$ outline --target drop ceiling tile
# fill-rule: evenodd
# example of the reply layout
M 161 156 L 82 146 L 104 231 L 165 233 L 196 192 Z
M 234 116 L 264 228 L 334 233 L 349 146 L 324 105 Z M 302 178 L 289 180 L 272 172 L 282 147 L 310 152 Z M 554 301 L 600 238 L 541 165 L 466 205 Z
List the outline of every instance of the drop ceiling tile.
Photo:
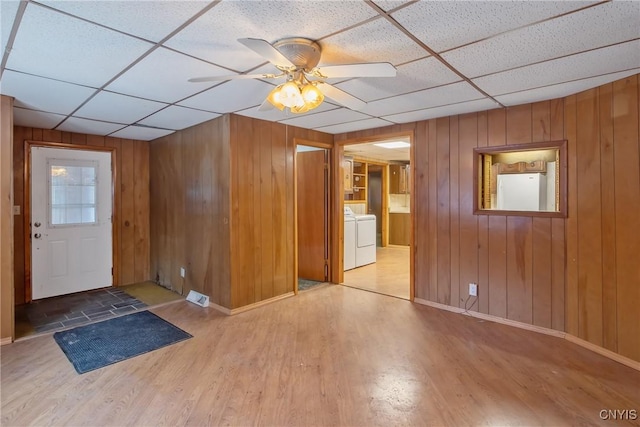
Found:
M 21 73 L 6 70 L 3 75 L 1 85 L 1 93 L 15 98 L 14 106 L 62 114 L 68 114 L 74 111 L 78 107 L 97 90 L 84 86 L 80 86 Z
M 138 37 L 157 42 L 165 37 L 204 8 L 208 4 L 201 1 L 120 1 L 116 3 L 111 1 L 57 1 L 44 0 L 40 3 L 76 16 Z
M 398 114 L 383 117 L 383 118 L 394 123 L 405 123 L 431 119 L 433 118 L 449 116 L 479 111 L 483 111 L 496 108 L 499 108 L 499 105 L 493 101 L 487 98 L 486 98 L 437 107 Z
M 164 128 L 168 129 L 179 130 L 187 128 L 203 122 L 211 120 L 220 116 L 219 114 L 177 106 L 170 106 L 140 121 L 139 124 L 156 127 Z
M 110 136 L 115 137 L 129 139 L 148 141 L 162 137 L 170 134 L 174 132 L 173 130 L 159 129 L 140 126 L 127 126 L 115 132 L 110 134 Z
M 260 105 L 273 88 L 273 86 L 259 80 L 233 80 L 221 84 L 211 89 L 180 102 L 179 105 L 217 113 L 228 113 L 246 109 L 250 107 Z
M 0 3 L 0 47 L 2 48 L 2 52 L 4 52 L 7 43 L 14 23 L 20 2 L 21 1 L 7 0 L 2 0 Z
M 152 46 L 148 43 L 47 9 L 30 2 L 27 6 L 22 22 L 18 31 L 13 49 L 10 53 L 7 63 L 7 68 L 19 71 L 79 84 L 98 87 L 103 85 Z
M 223 1 L 168 41 L 166 45 L 199 58 L 239 71 L 244 71 L 266 62 L 264 58 L 237 42 L 238 38 L 259 38 L 271 42 L 288 37 L 303 37 L 315 40 L 349 26 L 354 25 L 376 15 L 375 11 L 363 2 L 354 1 Z
M 461 80 L 459 76 L 453 72 L 432 56 L 397 67 L 397 76 L 384 78 L 370 78 L 354 79 L 335 85 L 352 95 L 367 102 L 411 92 L 452 83 Z
M 622 71 L 640 67 L 640 40 L 599 49 L 554 60 L 478 78 L 473 80 L 478 86 L 493 96 L 540 87 Z
M 165 107 L 165 104 L 103 91 L 99 93 L 74 113 L 74 116 L 79 117 L 113 122 L 127 124 L 131 124 Z
M 188 78 L 206 76 L 220 76 L 234 74 L 229 71 L 165 48 L 158 48 L 106 87 L 107 90 L 159 101 L 173 103 L 221 82 L 195 83 L 188 82 Z
M 362 113 L 343 108 L 332 110 L 315 114 L 309 114 L 294 118 L 281 121 L 281 123 L 289 125 L 312 129 L 326 126 L 333 125 L 371 118 L 370 117 Z
M 367 105 L 362 111 L 373 116 L 385 116 L 439 106 L 447 105 L 476 99 L 484 97 L 482 94 L 466 82 L 460 82 L 447 85 L 415 92 L 372 102 Z
M 57 114 L 43 112 L 14 107 L 13 112 L 14 125 L 17 126 L 31 127 L 43 129 L 52 129 L 66 117 L 66 116 Z
M 320 65 L 339 65 L 352 63 L 375 62 L 389 62 L 396 65 L 412 61 L 429 55 L 422 48 L 385 19 L 380 18 L 321 40 L 322 54 Z
M 438 52 L 456 47 L 545 19 L 587 6 L 595 2 L 573 1 L 550 1 L 544 2 L 522 1 L 423 1 L 414 3 L 392 14 L 396 20 L 428 46 Z
M 536 102 L 551 99 L 560 98 L 584 91 L 596 87 L 633 75 L 640 73 L 640 68 L 628 71 L 610 74 L 589 78 L 528 90 L 497 96 L 496 99 L 505 106 L 512 106 L 516 105 Z
M 376 0 L 372 2 L 375 4 L 385 11 L 389 11 L 408 4 L 412 2 L 412 0 Z
M 377 118 L 369 118 L 371 119 L 360 120 L 352 122 L 315 128 L 315 130 L 326 133 L 337 134 L 361 130 L 383 127 L 393 124 L 393 123 Z
M 125 125 L 116 123 L 112 123 L 101 121 L 92 120 L 75 117 L 70 117 L 57 127 L 56 130 L 97 135 L 104 136 L 112 133 L 124 127 Z
M 476 77 L 549 59 L 555 58 L 634 39 L 640 38 L 640 2 L 623 1 L 619 2 L 610 2 L 578 12 L 504 34 L 445 53 L 443 58 L 468 77 Z

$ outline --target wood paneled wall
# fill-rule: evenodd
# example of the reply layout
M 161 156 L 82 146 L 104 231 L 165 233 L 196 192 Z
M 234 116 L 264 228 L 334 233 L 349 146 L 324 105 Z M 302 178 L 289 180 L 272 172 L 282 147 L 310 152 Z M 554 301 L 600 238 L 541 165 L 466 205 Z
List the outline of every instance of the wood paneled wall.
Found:
M 334 139 L 332 135 L 231 114 L 231 163 L 232 237 L 231 241 L 232 267 L 232 308 L 237 308 L 294 291 L 295 272 L 294 218 L 294 174 L 295 138 L 332 144 Z
M 231 299 L 230 288 L 230 165 L 229 138 L 229 118 L 225 116 L 150 142 L 151 188 L 151 240 L 152 276 L 164 286 L 186 295 L 191 289 L 208 295 L 213 303 L 229 308 Z M 185 278 L 180 277 L 180 267 L 185 268 Z
M 435 119 L 406 125 L 415 129 L 414 166 L 415 189 L 414 230 L 415 254 L 415 294 L 417 298 L 566 332 L 635 360 L 640 360 L 640 265 L 640 236 L 638 222 L 640 207 L 639 102 L 638 75 L 565 98 L 470 114 Z M 485 216 L 472 214 L 473 190 L 472 164 L 474 147 L 527 143 L 567 138 L 569 163 L 568 218 L 535 218 L 519 216 Z M 335 136 L 337 141 L 365 139 L 399 131 L 398 126 Z M 468 298 L 469 282 L 478 282 L 478 298 Z
M 2 95 L 0 99 L 0 343 L 4 344 L 12 341 L 14 319 L 13 284 L 13 258 L 14 254 L 13 243 L 13 216 L 12 207 L 13 203 L 12 188 L 13 116 L 13 98 Z
M 119 219 L 117 256 L 119 276 L 117 284 L 122 285 L 150 280 L 149 177 L 149 144 L 145 141 L 131 140 L 26 127 L 14 126 L 14 147 L 13 158 L 14 204 L 21 206 L 21 214 L 24 210 L 24 140 L 51 142 L 58 142 L 71 144 L 116 147 L 116 174 L 119 185 L 115 195 L 119 209 L 117 213 Z M 14 217 L 14 283 L 16 304 L 25 303 L 25 292 L 24 225 L 22 215 Z
M 639 74 L 631 77 L 565 98 L 565 134 L 568 140 L 570 153 L 569 160 L 569 217 L 566 222 L 567 234 L 567 313 L 566 332 L 635 360 L 640 360 L 640 259 L 640 233 L 639 229 L 640 203 Z
M 294 288 L 294 179 L 293 164 L 295 152 L 294 138 L 333 143 L 331 135 L 235 115 L 227 115 L 151 142 L 151 170 L 152 276 L 157 276 L 164 285 L 186 293 L 191 289 L 210 295 L 212 302 L 232 310 L 291 292 Z M 187 274 L 184 282 L 179 276 L 179 266 L 186 266 Z

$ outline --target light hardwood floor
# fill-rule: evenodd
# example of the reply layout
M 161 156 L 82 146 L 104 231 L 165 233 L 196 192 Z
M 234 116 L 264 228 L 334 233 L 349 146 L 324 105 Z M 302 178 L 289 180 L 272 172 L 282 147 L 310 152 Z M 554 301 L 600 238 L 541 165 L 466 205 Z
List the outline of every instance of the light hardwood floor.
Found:
M 43 336 L 1 347 L 1 425 L 153 426 L 168 425 L 370 426 L 487 425 L 613 425 L 598 418 L 602 409 L 640 409 L 640 373 L 564 340 L 339 285 L 329 285 L 231 317 L 182 301 L 151 310 L 192 334 L 195 338 L 82 375 L 77 374 L 51 336 Z
M 350 270 L 344 272 L 344 285 L 375 292 L 400 298 L 406 299 L 410 299 L 410 248 L 407 246 L 395 246 L 391 245 L 386 247 L 378 247 L 376 254 L 376 263 L 371 264 Z

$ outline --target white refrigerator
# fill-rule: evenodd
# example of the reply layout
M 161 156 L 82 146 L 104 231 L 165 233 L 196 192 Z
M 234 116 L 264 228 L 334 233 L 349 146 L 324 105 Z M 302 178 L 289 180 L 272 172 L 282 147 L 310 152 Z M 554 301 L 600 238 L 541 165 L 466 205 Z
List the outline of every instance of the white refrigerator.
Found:
M 547 211 L 547 206 L 546 196 L 547 190 L 546 176 L 540 173 L 525 173 L 519 174 L 499 174 L 497 177 L 497 207 L 499 210 L 522 211 Z

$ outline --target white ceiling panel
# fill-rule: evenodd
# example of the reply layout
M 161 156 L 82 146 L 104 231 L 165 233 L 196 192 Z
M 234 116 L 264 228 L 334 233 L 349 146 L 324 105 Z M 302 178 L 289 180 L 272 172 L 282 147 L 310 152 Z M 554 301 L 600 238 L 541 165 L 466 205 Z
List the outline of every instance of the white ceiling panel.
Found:
M 610 2 L 590 8 L 581 13 L 571 14 L 475 43 L 443 54 L 444 59 L 467 76 L 476 77 L 533 63 L 576 53 L 640 37 L 640 2 L 622 1 L 618 2 Z
M 41 0 L 40 3 L 93 22 L 101 24 L 114 29 L 152 41 L 157 42 L 164 38 L 186 21 L 191 18 L 205 7 L 208 3 L 200 1 L 79 1 Z
M 370 118 L 364 114 L 344 108 L 337 109 L 310 115 L 302 115 L 298 117 L 281 121 L 282 123 L 294 126 L 313 129 L 325 126 L 350 122 Z
M 570 95 L 620 79 L 636 74 L 640 73 L 640 68 L 628 71 L 616 73 L 559 84 L 498 96 L 495 98 L 501 103 L 506 106 L 512 106 L 525 103 L 536 102 Z
M 97 90 L 84 86 L 80 86 L 55 80 L 38 77 L 27 74 L 19 73 L 7 70 L 3 75 L 1 84 L 2 86 L 2 93 L 11 96 L 15 98 L 14 106 L 55 113 L 64 114 L 69 114 L 82 104 L 85 100 L 93 94 Z
M 14 125 L 19 126 L 40 128 L 43 129 L 51 129 L 63 120 L 66 116 L 57 114 L 43 112 L 14 107 L 13 111 L 14 117 Z
M 31 126 L 99 134 L 112 133 L 128 125 L 139 125 L 121 133 L 147 139 L 163 129 L 179 130 L 230 113 L 330 132 L 345 132 L 402 122 L 497 107 L 496 96 L 507 105 L 561 97 L 640 70 L 640 1 L 536 1 L 292 0 L 251 1 L 247 0 L 97 0 L 93 1 L 35 0 L 0 0 L 1 69 L 0 94 L 15 96 L 15 117 Z M 317 41 L 323 50 L 318 67 L 371 62 L 392 62 L 399 70 L 394 78 L 332 78 L 328 82 L 368 104 L 360 111 L 350 111 L 327 97 L 319 108 L 300 115 L 278 110 L 257 111 L 270 91 L 286 79 L 235 79 L 225 82 L 188 83 L 191 77 L 279 73 L 265 58 L 237 41 L 241 38 L 258 38 L 271 42 L 292 37 L 306 37 Z M 16 28 L 15 44 L 7 45 L 12 26 Z M 478 91 L 467 81 L 471 80 L 490 95 Z M 438 51 L 444 58 L 430 55 L 431 49 Z
M 154 100 L 172 103 L 178 101 L 215 84 L 215 82 L 203 83 L 194 83 L 188 82 L 188 78 L 204 76 L 219 76 L 232 74 L 227 70 L 164 48 L 158 48 L 106 87 L 107 90 Z
M 39 6 L 34 3 L 29 3 L 17 34 L 14 46 L 7 63 L 7 68 L 15 70 L 89 86 L 100 87 L 151 47 L 149 43 L 85 22 Z
M 259 80 L 232 80 L 217 86 L 207 91 L 194 96 L 179 103 L 180 105 L 217 113 L 225 113 L 245 109 L 252 106 L 260 105 L 273 88 L 273 86 Z
M 321 65 L 336 65 L 367 62 L 389 62 L 396 65 L 416 60 L 428 55 L 425 51 L 385 19 L 377 19 L 363 25 L 321 40 L 320 43 L 323 49 Z
M 2 0 L 0 3 L 0 39 L 1 45 L 3 48 L 6 44 L 10 35 L 13 25 L 20 2 L 13 0 Z
M 55 129 L 70 132 L 91 134 L 104 136 L 112 133 L 124 127 L 125 126 L 121 124 L 104 122 L 74 117 L 70 117 Z
M 574 1 L 450 1 L 439 2 L 422 1 L 413 4 L 396 12 L 392 15 L 396 20 L 428 46 L 438 52 L 457 47 L 532 23 L 587 6 L 597 2 Z
M 287 37 L 303 37 L 317 39 L 375 16 L 375 11 L 363 2 L 349 1 L 334 2 L 330 1 L 223 1 L 194 22 L 166 43 L 166 45 L 217 64 L 221 64 L 237 71 L 245 71 L 265 62 L 263 58 L 236 41 L 240 38 L 259 38 L 272 42 Z M 347 7 L 350 13 L 344 12 Z
M 408 4 L 412 2 L 414 0 L 376 0 L 372 2 L 378 6 L 385 11 L 389 12 L 390 11 L 397 8 Z
M 367 102 L 379 99 L 452 83 L 461 80 L 459 76 L 453 72 L 434 57 L 429 57 L 397 67 L 397 76 L 393 78 L 373 78 L 353 79 L 336 85 L 341 89 Z
M 357 157 L 361 157 L 383 161 L 410 161 L 410 147 L 396 148 L 389 149 L 374 145 L 384 141 L 377 141 L 377 142 L 348 145 L 344 146 L 345 154 Z M 400 141 L 409 142 L 407 138 L 397 138 L 392 141 Z
M 587 78 L 640 67 L 640 40 L 635 41 L 574 55 L 551 61 L 541 63 L 479 78 L 473 80 L 478 86 L 493 96 L 561 83 L 561 82 Z
M 177 106 L 170 106 L 138 122 L 143 125 L 178 130 L 187 128 L 203 122 L 208 121 L 220 116 L 219 114 L 198 110 Z
M 325 126 L 316 128 L 315 130 L 328 133 L 335 134 L 343 133 L 360 130 L 369 129 L 387 126 L 393 124 L 393 123 L 377 118 L 372 118 L 370 119 L 360 120 L 348 123 L 344 123 L 335 125 Z
M 102 91 L 90 100 L 77 111 L 74 116 L 79 117 L 113 122 L 127 124 L 131 124 L 165 107 L 165 104 L 133 97 Z
M 383 118 L 394 123 L 405 123 L 430 119 L 479 111 L 487 110 L 499 107 L 499 105 L 493 101 L 485 98 L 472 101 L 438 107 L 421 110 L 398 114 L 386 116 Z
M 115 137 L 128 139 L 143 140 L 147 141 L 159 138 L 170 134 L 174 132 L 173 130 L 169 130 L 161 129 L 151 128 L 140 126 L 128 126 L 111 134 L 110 136 Z
M 452 104 L 482 98 L 483 95 L 466 82 L 460 82 L 452 84 L 385 99 L 369 103 L 362 111 L 373 116 L 385 116 L 433 107 Z

